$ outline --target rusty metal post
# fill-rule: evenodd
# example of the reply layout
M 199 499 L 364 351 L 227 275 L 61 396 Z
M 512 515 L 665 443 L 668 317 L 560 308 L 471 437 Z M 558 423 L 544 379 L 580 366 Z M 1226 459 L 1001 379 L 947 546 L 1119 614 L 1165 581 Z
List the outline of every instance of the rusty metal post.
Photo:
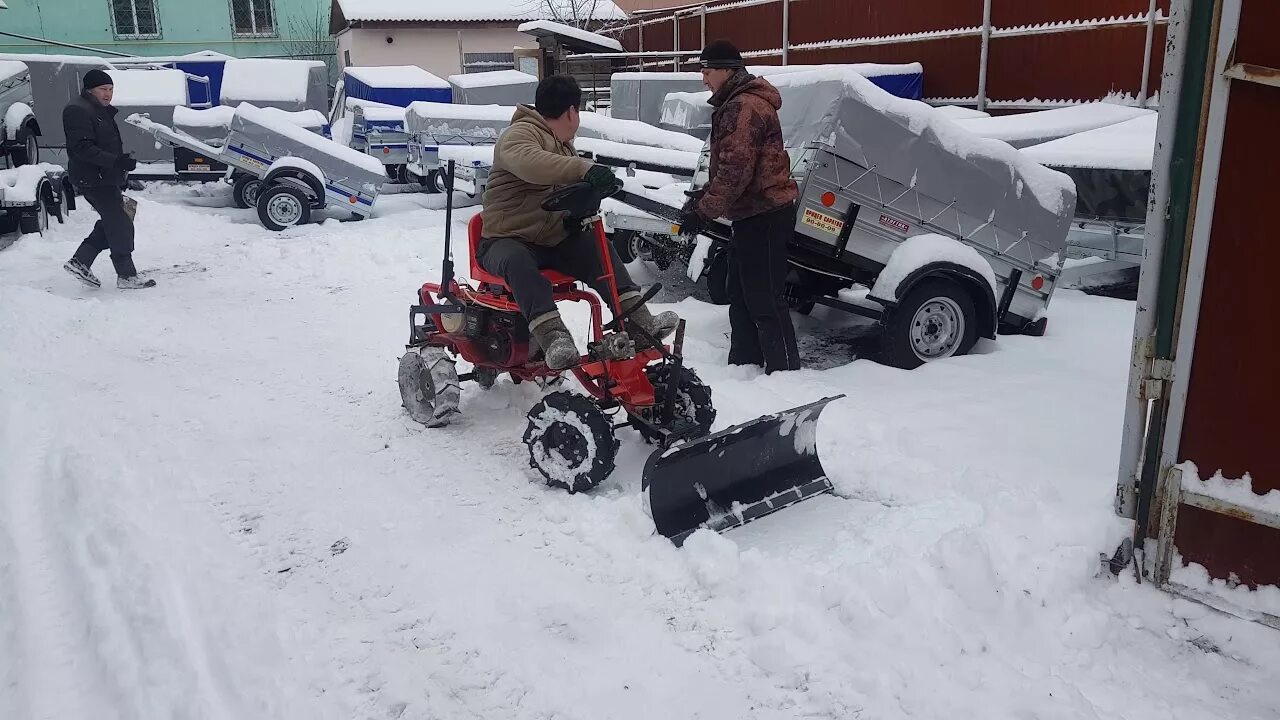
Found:
M 992 0 L 984 0 L 983 7 L 983 22 L 981 36 L 980 62 L 976 106 L 978 111 L 984 111 L 987 104 L 987 83 L 989 50 L 992 28 L 991 16 L 992 12 Z
M 788 65 L 789 57 L 789 52 L 790 0 L 782 0 L 782 27 L 781 64 L 784 66 Z
M 673 29 L 673 61 L 673 72 L 679 72 L 682 68 L 679 55 L 680 49 L 679 18 L 679 14 L 673 13 L 672 17 Z
M 1138 96 L 1138 107 L 1145 107 L 1152 60 L 1154 33 L 1156 23 L 1157 7 L 1157 0 L 1151 0 L 1147 17 L 1146 35 L 1141 84 Z

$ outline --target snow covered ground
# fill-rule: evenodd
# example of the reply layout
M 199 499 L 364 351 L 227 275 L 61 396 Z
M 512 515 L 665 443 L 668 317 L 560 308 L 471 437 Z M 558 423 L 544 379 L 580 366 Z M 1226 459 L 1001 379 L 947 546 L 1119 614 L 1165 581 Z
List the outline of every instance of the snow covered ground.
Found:
M 537 388 L 501 381 L 491 392 L 465 387 L 462 418 L 446 429 L 428 430 L 411 422 L 400 406 L 395 376 L 415 287 L 439 272 L 443 217 L 440 195 L 386 194 L 365 223 L 327 222 L 274 234 L 230 206 L 229 189 L 210 186 L 139 192 L 137 262 L 161 283 L 154 291 L 116 292 L 105 256 L 95 268 L 109 288 L 88 291 L 60 269 L 96 216 L 82 210 L 44 236 L 25 236 L 0 258 L 0 718 L 716 718 L 1273 718 L 1280 714 L 1280 635 L 1097 570 L 1125 531 L 1112 512 L 1132 304 L 1063 291 L 1054 302 L 1048 336 L 981 342 L 976 353 L 906 373 L 854 358 L 868 345 L 867 326 L 819 311 L 799 321 L 809 370 L 773 378 L 726 366 L 726 311 L 689 297 L 670 305 L 689 319 L 688 360 L 713 388 L 721 427 L 837 392 L 848 395 L 823 414 L 819 448 L 841 496 L 816 499 L 722 537 L 702 532 L 679 550 L 654 533 L 637 494 L 646 447 L 626 433 L 618 471 L 598 493 L 572 496 L 543 487 L 528 468 L 520 436 Z M 460 238 L 471 208 L 453 216 Z

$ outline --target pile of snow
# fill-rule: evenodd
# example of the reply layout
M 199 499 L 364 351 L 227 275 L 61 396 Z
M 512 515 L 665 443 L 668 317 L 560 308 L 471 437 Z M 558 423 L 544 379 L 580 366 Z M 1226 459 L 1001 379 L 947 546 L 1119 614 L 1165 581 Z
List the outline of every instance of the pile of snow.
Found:
M 624 48 L 618 40 L 572 26 L 547 20 L 536 20 L 521 24 L 517 27 L 518 32 L 539 36 L 548 35 L 555 35 L 572 38 L 579 41 L 618 52 L 622 52 Z
M 1144 171 L 1151 171 L 1154 156 L 1158 114 L 1151 112 L 1129 120 L 1072 135 L 1048 142 L 1023 148 L 1020 152 L 1036 162 L 1055 167 L 1092 168 Z
M 185 72 L 176 69 L 132 70 L 119 70 L 113 69 L 107 71 L 113 80 L 114 90 L 112 104 L 121 107 L 146 107 L 185 106 L 188 102 L 188 86 Z
M 1024 147 L 1115 124 L 1146 115 L 1154 115 L 1153 111 L 1113 103 L 1093 102 L 1048 110 L 982 118 L 959 119 L 955 122 L 969 132 L 982 137 L 1001 140 L 1017 147 Z
M 225 62 L 221 93 L 222 103 L 233 105 L 243 101 L 254 102 L 276 102 L 303 103 L 307 101 L 312 69 L 325 66 L 322 62 L 278 59 L 233 59 Z
M 404 66 L 372 66 L 346 67 L 344 72 L 370 87 L 381 88 L 448 89 L 449 85 L 447 81 L 417 66 L 408 65 Z
M 41 181 L 46 178 L 46 173 L 63 171 L 62 167 L 57 165 L 45 163 L 26 165 L 16 168 L 0 170 L 0 201 L 6 203 L 31 204 L 36 202 L 37 189 Z
M 917 135 L 930 134 L 949 152 L 966 160 L 993 161 L 1016 171 L 1041 206 L 1050 212 L 1060 215 L 1068 210 L 1067 201 L 1075 196 L 1075 184 L 1069 176 L 1035 163 L 1004 142 L 975 135 L 965 129 L 960 123 L 980 121 L 953 121 L 923 102 L 900 98 L 885 91 L 860 75 L 836 69 L 779 75 L 770 81 L 779 88 L 798 87 L 826 82 L 840 82 L 852 99 L 894 120 L 905 129 Z
M 1207 479 L 1201 479 L 1197 466 L 1192 461 L 1185 461 L 1180 466 L 1182 473 L 1182 489 L 1234 504 L 1247 509 L 1280 516 L 1280 490 L 1273 489 L 1261 494 L 1254 491 L 1251 476 L 1247 473 L 1241 479 L 1226 479 L 1219 470 Z
M 173 119 L 176 126 L 191 128 L 229 128 L 237 108 L 223 105 L 205 109 L 194 109 L 186 107 L 175 107 Z M 263 112 L 300 127 L 317 130 L 323 127 L 327 121 L 323 114 L 315 110 L 306 110 L 293 112 L 281 110 L 277 108 L 258 108 Z
M 20 74 L 28 71 L 26 64 L 22 62 L 13 60 L 0 60 L 0 81 L 7 80 Z
M 935 107 L 936 111 L 945 116 L 955 120 L 966 119 L 986 118 L 991 116 L 989 113 L 975 109 L 954 105 L 945 105 Z
M 596 137 L 621 143 L 647 145 L 654 147 L 696 153 L 700 152 L 704 144 L 703 141 L 685 134 L 661 129 L 643 122 L 611 118 L 594 112 L 582 112 L 579 137 Z
M 500 70 L 496 71 L 457 74 L 448 76 L 448 82 L 453 85 L 465 89 L 513 85 L 538 84 L 538 77 L 516 70 Z
M 337 0 L 343 16 L 347 21 L 440 22 L 465 22 L 552 19 L 574 16 L 595 20 L 624 20 L 627 16 L 612 0 L 593 0 L 585 3 L 579 0 L 460 0 L 453 2 L 441 0 Z
M 994 297 L 998 296 L 998 289 L 994 272 L 989 262 L 973 248 L 948 237 L 936 234 L 922 234 L 908 238 L 894 249 L 886 266 L 878 276 L 869 296 L 892 302 L 900 299 L 897 292 L 903 280 L 919 269 L 934 263 L 951 263 L 972 270 L 988 281 Z
M 374 158 L 304 129 L 281 117 L 280 113 L 270 112 L 268 108 L 260 108 L 248 102 L 243 102 L 235 109 L 235 116 L 257 125 L 347 163 L 358 166 L 368 172 L 381 176 L 385 175 L 382 164 Z

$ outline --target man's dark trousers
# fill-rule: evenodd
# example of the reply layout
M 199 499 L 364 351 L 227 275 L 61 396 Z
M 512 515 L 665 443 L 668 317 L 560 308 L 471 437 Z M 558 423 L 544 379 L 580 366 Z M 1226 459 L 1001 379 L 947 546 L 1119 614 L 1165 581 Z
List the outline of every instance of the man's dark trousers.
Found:
M 122 190 L 113 187 L 80 188 L 80 194 L 86 199 L 99 215 L 99 219 L 88 237 L 83 241 L 72 258 L 90 268 L 100 252 L 108 250 L 118 276 L 127 278 L 138 275 L 131 255 L 134 249 L 134 223 L 125 211 Z
M 733 222 L 733 241 L 729 256 L 727 287 L 731 332 L 730 365 L 762 365 L 768 373 L 780 370 L 799 370 L 801 365 L 795 333 L 785 295 L 785 282 L 788 271 L 787 240 L 794 228 L 797 206 L 790 204 L 782 208 Z
M 598 242 L 594 229 L 574 234 L 556 246 L 539 246 L 508 238 L 482 240 L 477 250 L 477 260 L 482 268 L 504 279 L 526 319 L 531 320 L 556 310 L 551 283 L 541 274 L 541 270 L 555 270 L 583 281 L 611 305 L 610 287 L 601 277 L 605 272 L 598 247 Z M 619 295 L 638 290 L 612 244 L 607 242 Z

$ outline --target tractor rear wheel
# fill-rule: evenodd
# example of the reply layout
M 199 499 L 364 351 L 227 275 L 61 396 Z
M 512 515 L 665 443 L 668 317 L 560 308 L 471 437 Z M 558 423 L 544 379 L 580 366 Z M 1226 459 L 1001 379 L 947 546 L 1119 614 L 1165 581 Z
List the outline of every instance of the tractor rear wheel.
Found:
M 447 425 L 459 410 L 460 394 L 459 380 L 454 361 L 444 349 L 433 347 L 423 347 L 411 350 L 400 359 L 398 375 L 398 381 L 403 405 L 414 420 L 429 427 L 439 427 Z

